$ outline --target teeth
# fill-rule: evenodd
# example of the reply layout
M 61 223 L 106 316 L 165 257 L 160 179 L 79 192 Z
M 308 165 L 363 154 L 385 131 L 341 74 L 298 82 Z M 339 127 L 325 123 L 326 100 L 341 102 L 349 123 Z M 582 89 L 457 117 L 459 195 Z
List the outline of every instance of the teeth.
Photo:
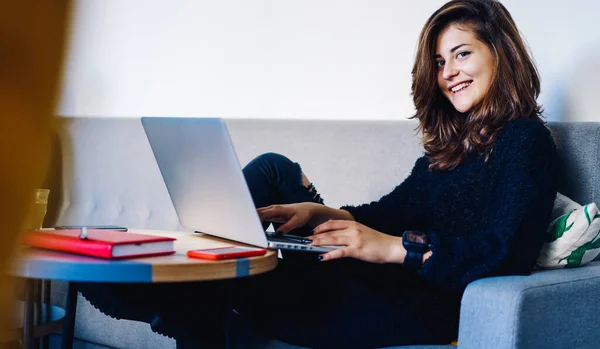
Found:
M 456 86 L 451 89 L 452 92 L 457 92 L 462 89 L 467 87 L 472 83 L 468 82 L 464 82 L 466 83 L 462 83 Z

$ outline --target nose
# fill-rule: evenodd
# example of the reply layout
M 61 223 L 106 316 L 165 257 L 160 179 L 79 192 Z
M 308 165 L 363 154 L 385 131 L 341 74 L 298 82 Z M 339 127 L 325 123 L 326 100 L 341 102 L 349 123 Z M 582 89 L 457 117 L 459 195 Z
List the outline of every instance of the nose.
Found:
M 458 75 L 459 71 L 458 70 L 453 63 L 448 61 L 444 66 L 443 70 L 442 75 L 445 80 L 449 80 L 453 77 L 457 75 Z

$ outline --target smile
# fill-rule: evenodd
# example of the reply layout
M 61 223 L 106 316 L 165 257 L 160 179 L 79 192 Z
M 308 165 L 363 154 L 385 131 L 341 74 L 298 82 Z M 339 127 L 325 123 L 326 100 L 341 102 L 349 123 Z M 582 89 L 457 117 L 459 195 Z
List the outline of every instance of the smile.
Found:
M 450 88 L 451 92 L 454 94 L 455 94 L 464 90 L 470 86 L 472 82 L 473 81 L 467 81 L 469 82 L 464 82 L 454 86 Z

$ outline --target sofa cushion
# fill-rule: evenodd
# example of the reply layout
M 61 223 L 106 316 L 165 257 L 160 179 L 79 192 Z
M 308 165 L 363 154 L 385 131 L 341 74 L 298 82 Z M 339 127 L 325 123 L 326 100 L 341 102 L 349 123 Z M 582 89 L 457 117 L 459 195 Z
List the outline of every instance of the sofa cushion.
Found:
M 551 222 L 554 221 L 561 216 L 568 213 L 581 208 L 582 206 L 568 197 L 560 193 L 557 193 L 550 219 Z
M 568 267 L 576 267 L 590 262 L 600 254 L 600 241 L 599 237 L 600 223 L 600 215 L 598 215 L 598 209 L 595 203 L 591 203 L 584 206 L 578 204 L 558 192 L 552 216 L 553 220 L 548 227 L 546 239 L 537 262 L 538 267 L 548 269 Z
M 308 349 L 310 348 L 298 346 L 274 339 L 265 337 L 261 332 L 255 329 L 253 325 L 249 323 L 240 316 L 235 315 L 232 318 L 228 342 L 228 347 L 232 349 L 245 349 L 250 348 L 273 349 Z M 456 345 L 411 345 L 407 346 L 400 346 L 381 348 L 378 349 L 457 349 Z

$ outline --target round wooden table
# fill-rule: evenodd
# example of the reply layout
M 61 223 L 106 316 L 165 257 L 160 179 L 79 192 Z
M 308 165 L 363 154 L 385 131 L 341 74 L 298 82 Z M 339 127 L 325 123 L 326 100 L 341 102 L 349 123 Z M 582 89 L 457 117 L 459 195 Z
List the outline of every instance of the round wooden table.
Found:
M 260 274 L 274 269 L 277 264 L 277 251 L 269 250 L 264 256 L 217 261 L 211 261 L 187 257 L 188 250 L 236 245 L 243 246 L 245 245 L 201 234 L 170 231 L 129 229 L 130 232 L 174 237 L 175 254 L 163 256 L 118 260 L 109 260 L 51 251 L 28 247 L 23 247 L 16 256 L 14 266 L 11 270 L 13 275 L 29 279 L 92 282 L 150 283 L 212 280 L 234 278 Z M 70 348 L 72 344 L 77 293 L 72 283 L 69 283 L 63 333 L 63 348 Z M 33 313 L 34 309 L 33 282 L 27 282 L 24 320 L 23 348 L 33 347 Z
M 22 249 L 16 259 L 16 263 L 13 269 L 16 276 L 28 278 L 73 281 L 96 282 L 145 282 L 149 283 L 160 282 L 196 281 L 232 278 L 259 274 L 269 271 L 275 268 L 277 264 L 277 251 L 268 250 L 265 255 L 256 257 L 216 261 L 211 261 L 186 257 L 187 250 L 244 244 L 224 240 L 202 234 L 167 231 L 130 229 L 129 232 L 173 237 L 177 239 L 174 244 L 176 252 L 172 255 L 120 260 L 109 260 L 26 247 Z

